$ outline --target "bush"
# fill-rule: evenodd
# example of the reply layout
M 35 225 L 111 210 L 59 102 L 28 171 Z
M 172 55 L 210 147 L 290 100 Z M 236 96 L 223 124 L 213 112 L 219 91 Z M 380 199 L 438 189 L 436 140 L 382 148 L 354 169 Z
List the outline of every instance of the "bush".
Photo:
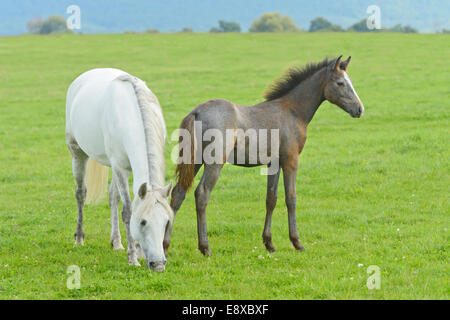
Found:
M 254 20 L 250 28 L 249 32 L 300 32 L 301 30 L 292 20 L 289 16 L 282 16 L 278 11 L 274 13 L 265 13 L 259 18 Z
M 362 19 L 362 20 L 354 24 L 348 28 L 348 31 L 359 32 L 367 32 L 374 31 L 367 27 L 367 23 L 366 19 Z
M 64 33 L 72 33 L 72 30 L 68 29 L 66 21 L 62 16 L 58 15 L 53 15 L 47 18 L 48 19 L 43 20 L 39 17 L 33 20 L 27 22 L 27 28 L 30 33 L 37 34 L 41 34 Z
M 213 33 L 230 32 L 241 32 L 241 28 L 239 24 L 235 22 L 228 22 L 223 20 L 219 20 L 218 23 L 219 23 L 219 27 L 212 27 L 209 32 Z
M 158 29 L 154 28 L 150 28 L 146 30 L 145 29 L 145 33 L 159 33 L 160 31 Z
M 418 31 L 410 26 L 409 25 L 403 26 L 400 24 L 398 24 L 389 29 L 390 32 L 408 33 L 418 33 Z
M 215 27 L 212 27 L 209 32 L 212 33 L 218 33 L 222 32 L 219 28 Z
M 193 29 L 189 27 L 185 27 L 180 31 L 183 33 L 193 33 Z
M 322 17 L 317 17 L 310 22 L 310 25 L 309 32 L 341 32 L 345 31 L 341 26 L 332 24 L 331 22 L 326 19 Z

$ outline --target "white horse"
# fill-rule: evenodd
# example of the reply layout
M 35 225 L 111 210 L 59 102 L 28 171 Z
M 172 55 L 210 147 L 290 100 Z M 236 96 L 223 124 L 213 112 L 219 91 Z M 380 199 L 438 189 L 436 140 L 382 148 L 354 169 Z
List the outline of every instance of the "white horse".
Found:
M 156 97 L 143 81 L 123 71 L 115 69 L 93 69 L 82 74 L 71 84 L 68 90 L 66 104 L 66 141 L 72 156 L 73 173 L 76 183 L 76 196 L 78 207 L 78 220 L 75 235 L 75 245 L 83 245 L 84 234 L 83 229 L 83 209 L 86 198 L 90 202 L 96 201 L 106 190 L 108 177 L 108 167 L 112 167 L 112 179 L 109 189 L 109 197 L 112 224 L 111 243 L 114 249 L 123 249 L 119 229 L 118 206 L 121 199 L 123 204 L 122 218 L 126 227 L 129 265 L 140 265 L 137 259 L 140 255 L 144 255 L 149 268 L 156 271 L 164 271 L 166 260 L 163 247 L 163 241 L 166 231 L 172 228 L 174 214 L 167 201 L 172 185 L 165 185 L 165 172 L 164 149 L 166 134 L 166 129 L 160 105 Z M 135 196 L 132 203 L 129 192 L 128 177 L 133 172 L 133 191 Z

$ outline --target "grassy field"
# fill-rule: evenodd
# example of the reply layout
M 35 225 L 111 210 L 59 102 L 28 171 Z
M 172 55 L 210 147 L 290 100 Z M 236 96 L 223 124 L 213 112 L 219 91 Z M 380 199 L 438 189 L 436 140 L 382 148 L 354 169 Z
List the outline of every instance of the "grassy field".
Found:
M 2 37 L 0 43 L 0 299 L 359 299 L 449 299 L 449 195 L 450 37 L 446 35 L 358 34 L 305 34 L 227 34 L 81 35 Z M 288 67 L 341 54 L 353 56 L 349 71 L 355 87 L 367 110 L 363 119 L 353 119 L 337 107 L 324 102 L 309 127 L 308 140 L 301 156 L 297 184 L 298 201 L 297 216 L 300 238 L 307 251 L 295 252 L 288 238 L 287 212 L 282 187 L 274 214 L 272 231 L 276 252 L 268 255 L 261 240 L 265 213 L 265 177 L 259 174 L 259 168 L 247 169 L 226 165 L 212 194 L 207 216 L 212 257 L 206 259 L 197 251 L 196 224 L 193 192 L 189 194 L 176 218 L 166 272 L 159 274 L 128 266 L 126 252 L 114 252 L 110 246 L 110 215 L 106 200 L 100 205 L 88 206 L 85 211 L 85 247 L 73 248 L 73 235 L 76 225 L 76 205 L 70 155 L 65 144 L 64 130 L 66 89 L 76 76 L 93 67 L 114 67 L 123 69 L 145 80 L 160 100 L 170 135 L 187 113 L 198 104 L 212 98 L 225 98 L 240 104 L 260 103 L 263 90 Z M 69 290 L 66 286 L 68 265 L 78 265 L 81 269 L 81 290 Z M 366 285 L 369 265 L 380 267 L 381 289 L 369 290 Z M 169 159 L 174 142 L 168 141 L 166 150 L 167 180 L 174 178 L 174 166 Z M 127 243 L 121 222 L 123 244 Z

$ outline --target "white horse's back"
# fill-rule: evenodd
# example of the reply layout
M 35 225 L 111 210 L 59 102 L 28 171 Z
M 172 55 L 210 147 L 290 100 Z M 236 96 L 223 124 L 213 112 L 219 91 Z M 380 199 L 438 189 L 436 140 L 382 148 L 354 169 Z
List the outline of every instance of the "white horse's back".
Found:
M 128 160 L 125 156 L 128 143 L 144 143 L 144 130 L 136 96 L 131 84 L 117 79 L 121 76 L 128 76 L 126 72 L 115 69 L 93 69 L 82 74 L 74 81 L 68 90 L 66 108 L 66 130 L 77 142 L 80 147 L 89 157 L 106 166 L 111 166 L 112 156 L 125 167 L 130 167 Z M 132 136 L 133 141 L 123 141 Z

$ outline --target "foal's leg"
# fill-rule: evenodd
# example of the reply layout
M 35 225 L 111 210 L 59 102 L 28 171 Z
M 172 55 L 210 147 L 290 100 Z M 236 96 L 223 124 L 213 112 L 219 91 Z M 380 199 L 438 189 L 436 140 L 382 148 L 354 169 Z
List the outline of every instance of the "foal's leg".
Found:
M 300 242 L 296 223 L 296 179 L 298 164 L 298 156 L 296 157 L 291 157 L 286 164 L 282 165 L 285 191 L 285 200 L 288 211 L 289 231 L 289 236 L 292 243 L 297 250 L 304 250 L 304 248 Z
M 128 244 L 128 257 L 130 265 L 135 265 L 140 266 L 140 265 L 137 259 L 137 253 L 135 243 L 131 235 L 130 229 L 131 209 L 131 201 L 129 193 L 129 187 L 128 182 L 129 172 L 124 171 L 117 168 L 113 167 L 112 171 L 113 173 L 113 181 L 115 181 L 118 190 L 123 204 L 122 215 L 122 219 L 125 224 Z
M 120 199 L 120 195 L 114 179 L 112 179 L 109 189 L 109 201 L 111 212 L 111 224 L 112 226 L 110 242 L 114 250 L 120 250 L 124 249 L 121 242 L 121 237 L 119 229 L 119 220 L 118 211 Z
M 266 215 L 264 229 L 262 236 L 266 249 L 270 252 L 274 252 L 275 250 L 272 242 L 271 233 L 271 226 L 272 214 L 277 202 L 278 183 L 279 181 L 280 169 L 278 172 L 272 175 L 267 175 L 267 184 L 266 207 Z
M 200 182 L 195 191 L 196 204 L 197 220 L 198 242 L 198 249 L 206 256 L 211 256 L 211 252 L 209 248 L 206 223 L 206 207 L 210 197 L 210 194 L 217 181 L 219 177 L 220 171 L 224 164 L 213 164 L 211 165 L 205 165 L 204 172 Z
M 77 200 L 78 210 L 78 214 L 77 225 L 75 233 L 75 246 L 83 245 L 84 237 L 85 236 L 83 228 L 83 212 L 86 195 L 87 191 L 85 181 L 86 169 L 88 157 L 80 148 L 75 140 L 69 138 L 67 143 L 72 156 L 72 163 L 73 175 L 76 182 L 76 187 L 75 196 Z
M 172 209 L 174 214 L 174 219 L 177 212 L 181 206 L 184 200 L 185 200 L 186 192 L 185 188 L 181 184 L 176 184 L 172 191 L 171 196 L 171 201 L 170 205 Z M 163 244 L 165 254 L 166 258 L 168 254 L 168 249 L 170 245 L 171 239 L 171 235 L 173 226 L 173 222 L 171 225 L 166 228 Z M 198 172 L 203 164 L 196 164 L 194 171 L 194 177 Z

